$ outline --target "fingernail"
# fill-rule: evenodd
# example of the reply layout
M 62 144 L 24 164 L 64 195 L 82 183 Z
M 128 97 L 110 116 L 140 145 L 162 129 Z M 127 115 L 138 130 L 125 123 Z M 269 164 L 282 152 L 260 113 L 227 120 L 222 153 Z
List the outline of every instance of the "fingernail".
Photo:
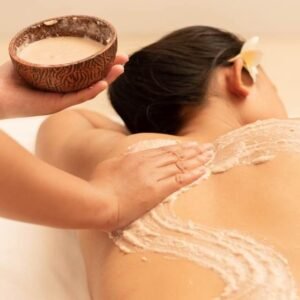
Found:
M 105 80 L 102 80 L 90 86 L 89 89 L 94 89 L 96 87 L 100 87 L 104 86 L 106 89 L 107 83 Z
M 89 89 L 93 89 L 94 88 L 97 83 L 98 85 L 98 82 L 94 84 L 90 86 L 89 85 Z
M 205 153 L 200 155 L 196 158 L 199 158 L 197 159 L 203 162 L 206 162 L 210 160 L 214 157 L 214 152 L 205 152 Z
M 214 151 L 214 145 L 210 143 L 208 143 L 200 145 L 200 150 L 203 152 Z
M 207 150 L 209 151 L 205 151 L 203 154 L 206 158 L 210 159 L 215 156 L 215 151 L 213 150 Z
M 206 172 L 206 168 L 202 166 L 200 167 L 195 169 L 194 172 L 198 175 L 204 174 Z

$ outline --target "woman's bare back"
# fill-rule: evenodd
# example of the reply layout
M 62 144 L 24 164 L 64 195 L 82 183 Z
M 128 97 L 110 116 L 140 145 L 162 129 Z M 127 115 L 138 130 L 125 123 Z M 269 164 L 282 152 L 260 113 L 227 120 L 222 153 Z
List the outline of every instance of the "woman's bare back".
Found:
M 209 299 L 218 298 L 223 299 L 270 300 L 285 299 L 289 300 L 300 299 L 296 289 L 300 287 L 300 206 L 299 202 L 300 188 L 298 181 L 300 171 L 300 121 L 287 120 L 283 121 L 269 120 L 246 126 L 219 138 L 215 143 L 217 152 L 215 158 L 207 167 L 207 180 L 198 183 L 173 195 L 148 214 L 121 232 L 113 233 L 113 240 L 95 231 L 81 232 L 82 249 L 86 262 L 90 288 L 93 299 L 133 300 L 138 299 Z M 139 142 L 132 147 L 135 151 L 176 142 L 173 137 L 161 139 L 161 135 L 139 135 Z M 123 152 L 122 146 L 118 151 Z M 157 140 L 148 141 L 149 138 Z

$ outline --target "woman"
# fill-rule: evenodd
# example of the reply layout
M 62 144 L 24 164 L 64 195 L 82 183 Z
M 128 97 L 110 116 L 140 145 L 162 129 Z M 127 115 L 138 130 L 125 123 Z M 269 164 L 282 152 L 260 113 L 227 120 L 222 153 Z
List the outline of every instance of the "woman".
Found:
M 182 186 L 199 177 L 201 173 L 189 173 L 180 184 L 176 180 L 176 175 L 172 174 L 161 185 L 149 190 L 147 201 L 141 202 L 136 196 L 139 192 L 144 190 L 148 183 L 147 174 L 138 178 L 134 176 L 132 170 L 147 170 L 152 158 L 141 161 L 141 154 L 131 155 L 130 160 L 123 157 L 115 158 L 104 166 L 100 164 L 98 168 L 98 173 L 88 182 L 82 180 L 46 164 L 30 154 L 12 140 L 4 133 L 0 131 L 0 167 L 1 171 L 0 178 L 0 216 L 17 220 L 56 227 L 71 228 L 97 228 L 104 231 L 110 230 L 131 222 L 154 206 L 166 196 Z M 93 98 L 102 91 L 123 72 L 123 64 L 127 61 L 127 57 L 123 55 L 118 55 L 109 73 L 105 79 L 84 90 L 68 94 L 48 93 L 32 89 L 26 85 L 16 72 L 10 62 L 0 66 L 0 119 L 53 113 L 72 105 L 78 104 Z M 151 151 L 153 155 L 170 151 L 164 157 L 174 157 L 169 148 Z M 153 167 L 152 172 L 158 176 L 165 173 L 165 167 Z M 131 193 L 123 194 L 122 190 L 134 181 L 135 187 Z M 189 145 L 182 150 L 182 154 L 199 146 Z M 105 173 L 109 180 L 102 181 L 101 173 Z M 123 177 L 124 173 L 129 174 L 124 181 Z M 121 214 L 118 207 L 124 207 Z
M 300 122 L 288 119 L 284 108 L 271 81 L 259 66 L 257 75 L 245 62 L 240 52 L 244 42 L 233 34 L 219 29 L 202 26 L 193 26 L 176 31 L 132 55 L 125 67 L 125 72 L 109 89 L 112 104 L 133 135 L 127 136 L 122 134 L 122 128 L 91 112 L 70 112 L 51 117 L 41 128 L 38 143 L 39 155 L 52 164 L 84 178 L 89 178 L 98 162 L 127 151 L 136 152 L 164 145 L 180 145 L 183 141 L 213 142 L 216 149 L 216 157 L 210 151 L 211 162 L 205 167 L 207 180 L 190 186 L 172 195 L 146 215 L 123 230 L 111 233 L 110 238 L 95 231 L 85 231 L 80 233 L 83 254 L 85 259 L 89 285 L 92 299 L 124 299 L 128 300 L 147 299 L 233 299 L 260 300 L 299 299 L 300 269 L 299 200 L 300 190 L 297 178 L 300 174 L 299 144 L 300 140 Z M 184 174 L 194 162 L 177 164 Z M 66 132 L 57 132 L 59 128 L 66 127 L 66 121 L 68 125 Z M 60 142 L 64 136 L 68 136 L 68 143 Z

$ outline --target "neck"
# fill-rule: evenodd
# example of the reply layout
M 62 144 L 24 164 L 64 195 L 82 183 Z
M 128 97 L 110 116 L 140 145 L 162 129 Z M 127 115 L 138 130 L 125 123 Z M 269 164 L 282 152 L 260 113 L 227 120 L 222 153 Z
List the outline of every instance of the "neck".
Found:
M 194 109 L 191 113 L 192 117 L 190 117 L 178 134 L 178 135 L 195 139 L 206 142 L 212 142 L 218 137 L 228 132 L 238 128 L 242 126 L 243 124 L 239 117 L 237 113 L 233 108 L 226 105 L 224 100 L 215 97 L 208 100 L 208 105 L 204 108 L 198 109 Z

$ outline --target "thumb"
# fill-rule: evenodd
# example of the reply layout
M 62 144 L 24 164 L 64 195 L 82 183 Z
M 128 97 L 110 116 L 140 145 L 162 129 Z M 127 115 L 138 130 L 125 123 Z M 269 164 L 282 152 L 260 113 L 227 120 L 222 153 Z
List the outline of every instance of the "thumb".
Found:
M 106 81 L 103 80 L 85 89 L 75 92 L 64 94 L 62 94 L 57 104 L 61 109 L 66 108 L 73 105 L 79 104 L 86 101 L 90 100 L 97 96 L 100 93 L 106 89 L 108 85 Z
M 121 65 L 116 64 L 112 67 L 107 76 L 104 80 L 98 82 L 90 87 L 77 92 L 65 94 L 62 95 L 59 103 L 60 109 L 63 109 L 73 105 L 79 104 L 81 103 L 92 99 L 105 90 L 108 86 L 110 84 L 124 72 L 124 67 Z
M 68 107 L 79 104 L 92 99 L 105 90 L 108 86 L 110 84 L 119 76 L 125 71 L 122 65 L 114 65 L 109 72 L 107 76 L 104 80 L 98 82 L 88 88 L 75 92 L 64 94 L 60 94 L 59 97 L 53 97 L 54 101 L 52 103 L 53 107 L 53 111 L 59 111 Z

